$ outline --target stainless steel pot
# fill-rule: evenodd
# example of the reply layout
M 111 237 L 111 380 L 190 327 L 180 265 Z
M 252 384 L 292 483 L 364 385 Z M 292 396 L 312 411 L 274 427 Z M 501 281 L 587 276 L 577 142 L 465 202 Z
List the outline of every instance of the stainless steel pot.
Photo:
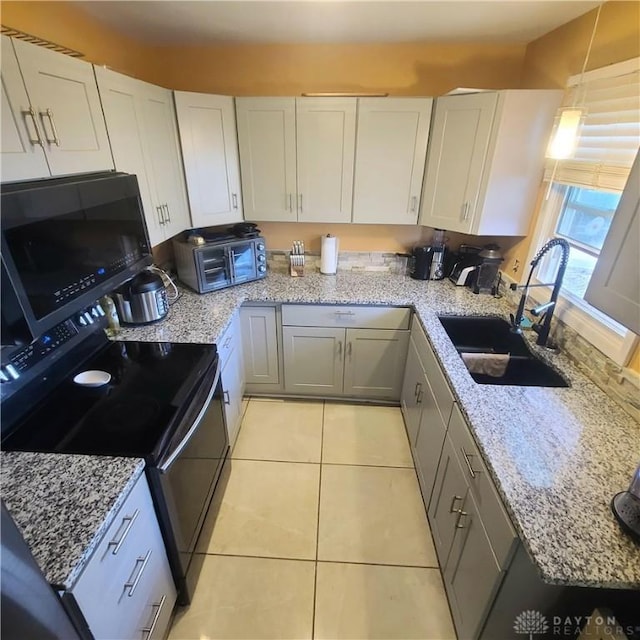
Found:
M 167 315 L 169 307 L 166 290 L 161 277 L 149 271 L 143 271 L 114 292 L 113 296 L 121 323 L 133 325 L 149 324 L 161 320 Z

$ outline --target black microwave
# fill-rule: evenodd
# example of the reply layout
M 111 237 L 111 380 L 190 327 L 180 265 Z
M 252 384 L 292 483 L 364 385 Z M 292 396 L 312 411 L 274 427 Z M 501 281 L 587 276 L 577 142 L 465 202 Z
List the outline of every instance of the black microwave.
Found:
M 105 172 L 1 185 L 2 344 L 26 344 L 59 323 L 92 304 L 100 297 L 122 284 L 152 262 L 150 242 L 145 224 L 136 176 L 114 172 Z

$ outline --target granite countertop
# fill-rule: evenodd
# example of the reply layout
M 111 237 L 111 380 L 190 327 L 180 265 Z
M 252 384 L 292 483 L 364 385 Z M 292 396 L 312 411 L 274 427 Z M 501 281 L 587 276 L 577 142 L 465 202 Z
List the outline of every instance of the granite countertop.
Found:
M 447 281 L 417 281 L 400 275 L 344 272 L 334 276 L 311 274 L 299 279 L 270 271 L 266 279 L 203 295 L 184 290 L 180 299 L 171 307 L 168 318 L 155 325 L 124 330 L 119 339 L 148 341 L 217 342 L 237 308 L 244 302 L 319 303 L 413 305 L 449 381 L 519 535 L 545 583 L 595 587 L 640 588 L 640 552 L 632 540 L 621 531 L 608 506 L 613 495 L 627 487 L 640 457 L 640 429 L 638 423 L 584 376 L 562 354 L 551 356 L 532 344 L 532 348 L 563 373 L 571 383 L 571 388 L 551 388 L 479 385 L 474 382 L 438 320 L 437 314 L 473 314 L 509 316 L 507 301 L 472 293 Z
M 144 471 L 143 459 L 21 452 L 0 452 L 0 478 L 2 489 L 2 499 L 49 583 L 59 589 L 70 590 L 138 478 Z

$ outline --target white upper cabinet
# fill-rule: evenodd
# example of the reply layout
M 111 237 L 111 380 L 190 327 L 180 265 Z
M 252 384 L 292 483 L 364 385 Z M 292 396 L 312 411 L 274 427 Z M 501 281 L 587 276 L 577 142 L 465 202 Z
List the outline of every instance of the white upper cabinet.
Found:
M 255 221 L 265 220 L 290 222 L 297 221 L 296 150 L 295 98 L 236 98 L 237 124 L 245 219 Z
M 350 222 L 352 213 L 352 196 L 355 146 L 356 98 L 296 98 L 297 151 L 298 221 L 307 222 Z
M 113 169 L 113 162 L 92 66 L 86 62 L 15 39 L 13 44 L 21 72 L 36 119 L 52 176 Z
M 534 90 L 507 90 L 437 98 L 428 153 L 419 223 L 427 226 L 477 235 L 523 236 L 527 234 L 542 176 L 545 151 L 561 95 L 560 91 Z
M 173 111 L 171 92 L 97 66 L 95 71 L 110 138 L 116 169 L 137 175 L 148 232 L 153 246 L 191 226 L 188 213 Z M 157 153 L 162 154 L 160 158 L 152 157 Z
M 2 101 L 0 114 L 2 123 L 0 143 L 2 181 L 9 181 L 50 176 L 50 173 L 44 150 L 42 133 L 38 127 L 35 110 L 31 107 L 10 38 L 2 35 L 1 42 L 2 65 L 1 69 L 2 87 Z
M 192 222 L 195 227 L 201 227 L 239 222 L 243 220 L 234 101 L 233 97 L 175 91 L 174 95 Z
M 358 102 L 358 114 L 353 211 L 353 223 L 417 224 L 433 100 L 429 98 L 360 98 Z

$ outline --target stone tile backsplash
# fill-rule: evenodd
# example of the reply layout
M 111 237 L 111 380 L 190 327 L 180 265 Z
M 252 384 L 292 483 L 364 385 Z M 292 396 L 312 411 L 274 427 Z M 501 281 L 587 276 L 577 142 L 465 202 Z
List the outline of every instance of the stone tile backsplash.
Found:
M 389 273 L 399 275 L 407 274 L 408 258 L 400 256 L 394 253 L 374 252 L 339 252 L 338 271 L 369 272 Z M 286 272 L 289 268 L 289 252 L 283 251 L 267 251 L 267 264 L 270 269 L 279 272 Z M 314 272 L 320 272 L 320 254 L 305 252 L 305 258 L 306 262 L 305 269 Z

